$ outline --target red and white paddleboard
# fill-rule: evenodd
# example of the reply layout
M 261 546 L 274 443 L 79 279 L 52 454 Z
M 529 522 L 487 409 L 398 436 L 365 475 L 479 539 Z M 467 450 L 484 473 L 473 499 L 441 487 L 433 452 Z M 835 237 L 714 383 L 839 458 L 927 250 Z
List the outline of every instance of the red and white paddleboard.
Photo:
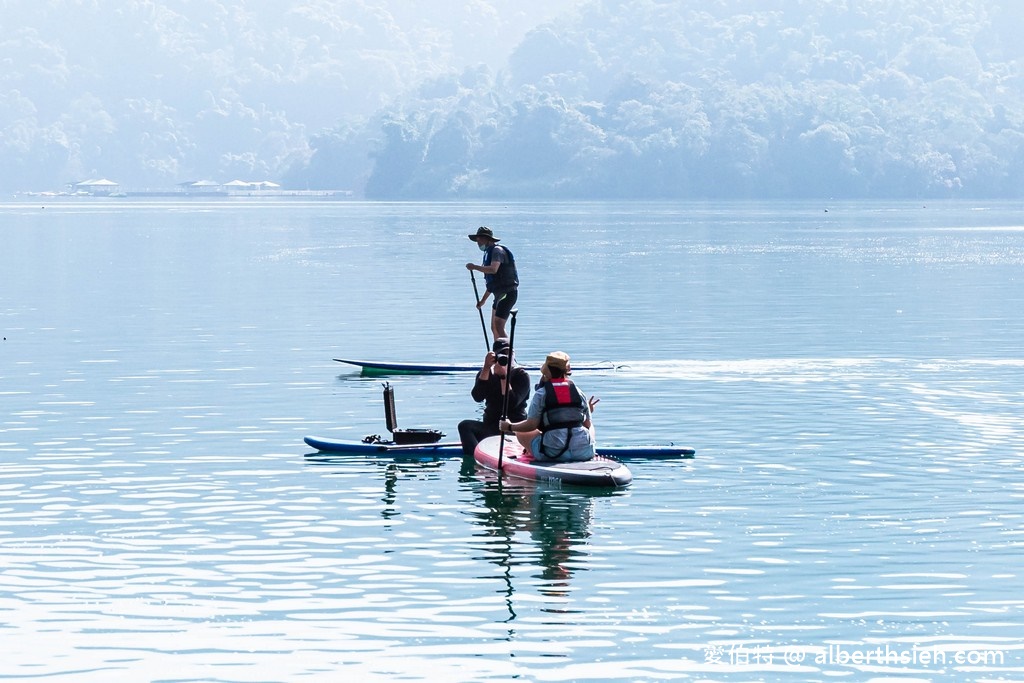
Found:
M 502 458 L 500 471 L 508 475 L 530 480 L 554 481 L 575 485 L 597 487 L 620 487 L 628 485 L 632 479 L 632 475 L 628 468 L 619 461 L 600 455 L 590 460 L 581 462 L 535 461 L 530 453 L 525 451 L 519 441 L 513 436 L 507 434 L 504 438 L 504 453 Z M 482 440 L 476 447 L 474 456 L 477 463 L 486 468 L 499 471 L 498 458 L 501 436 L 494 436 Z

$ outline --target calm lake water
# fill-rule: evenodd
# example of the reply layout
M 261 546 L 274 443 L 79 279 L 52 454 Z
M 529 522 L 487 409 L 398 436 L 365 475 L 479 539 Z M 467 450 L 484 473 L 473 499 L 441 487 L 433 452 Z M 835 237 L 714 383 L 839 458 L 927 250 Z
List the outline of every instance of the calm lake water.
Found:
M 873 204 L 374 203 L 285 200 L 152 201 L 94 199 L 0 203 L 0 638 L 0 679 L 52 681 L 714 681 L 1021 680 L 1024 676 L 1024 356 L 1024 204 Z M 524 362 L 561 348 L 579 362 L 615 361 L 618 370 L 575 373 L 582 390 L 602 398 L 594 419 L 605 444 L 690 444 L 695 459 L 629 462 L 635 480 L 628 489 L 600 494 L 504 480 L 459 460 L 393 461 L 315 454 L 301 442 L 306 434 L 356 439 L 385 431 L 379 378 L 365 378 L 332 358 L 475 363 L 486 351 L 466 264 L 481 256 L 465 235 L 486 224 L 516 253 L 522 279 L 515 348 Z M 400 426 L 439 428 L 454 437 L 458 420 L 476 413 L 467 375 L 393 377 Z

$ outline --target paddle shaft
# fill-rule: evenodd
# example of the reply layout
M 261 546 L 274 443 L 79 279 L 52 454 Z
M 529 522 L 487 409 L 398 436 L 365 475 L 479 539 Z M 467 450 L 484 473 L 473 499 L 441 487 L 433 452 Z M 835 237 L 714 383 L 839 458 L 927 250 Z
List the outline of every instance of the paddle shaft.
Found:
M 511 383 L 513 366 L 514 340 L 518 309 L 512 309 L 510 313 L 511 317 L 511 323 L 506 371 L 505 386 L 503 394 L 503 405 L 500 420 L 504 421 L 508 419 L 509 404 L 511 392 Z M 502 429 L 500 436 L 497 469 L 501 472 L 503 457 L 505 433 Z
M 474 271 L 470 270 L 474 293 L 480 319 L 482 329 L 485 340 L 485 346 L 488 353 L 491 349 L 491 348 L 486 325 L 484 319 L 484 315 L 482 309 L 479 305 L 480 300 L 476 281 Z

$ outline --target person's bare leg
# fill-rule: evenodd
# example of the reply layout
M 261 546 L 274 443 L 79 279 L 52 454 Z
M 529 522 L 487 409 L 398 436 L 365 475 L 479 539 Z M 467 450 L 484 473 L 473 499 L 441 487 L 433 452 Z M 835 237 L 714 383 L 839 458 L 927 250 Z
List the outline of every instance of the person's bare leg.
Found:
M 516 433 L 516 436 L 526 453 L 530 453 L 532 440 L 538 435 L 540 434 L 539 430 L 534 430 L 527 432 L 520 432 Z
M 494 339 L 507 338 L 506 329 L 505 325 L 506 321 L 498 317 L 492 308 L 491 325 L 491 329 Z

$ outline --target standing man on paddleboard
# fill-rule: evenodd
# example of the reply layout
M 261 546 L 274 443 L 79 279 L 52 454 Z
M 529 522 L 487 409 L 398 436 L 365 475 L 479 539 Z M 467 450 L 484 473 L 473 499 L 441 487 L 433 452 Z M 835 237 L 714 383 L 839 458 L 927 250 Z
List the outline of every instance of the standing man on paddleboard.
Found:
M 515 433 L 523 447 L 531 452 L 535 460 L 541 462 L 561 461 L 566 462 L 591 460 L 595 455 L 596 437 L 591 415 L 599 400 L 593 396 L 586 400 L 583 394 L 568 377 L 571 373 L 570 358 L 565 352 L 557 351 L 548 355 L 541 369 L 541 381 L 530 402 L 526 420 L 516 421 L 511 419 L 500 421 L 499 430 L 508 433 Z
M 467 270 L 480 272 L 485 275 L 486 289 L 484 295 L 477 303 L 478 309 L 483 307 L 489 296 L 494 296 L 491 320 L 491 330 L 494 340 L 508 336 L 505 330 L 506 322 L 517 301 L 519 281 L 513 253 L 506 247 L 498 244 L 499 238 L 494 237 L 492 230 L 487 227 L 480 227 L 475 234 L 468 234 L 469 239 L 475 242 L 480 250 L 484 253 L 482 264 L 466 263 Z
M 497 338 L 492 347 L 492 351 L 487 353 L 481 369 L 476 375 L 471 394 L 475 401 L 484 403 L 484 412 L 481 420 L 464 420 L 457 425 L 464 454 L 472 459 L 476 447 L 481 439 L 499 434 L 498 424 L 502 413 L 507 378 L 512 377 L 507 386 L 510 392 L 508 405 L 510 417 L 517 420 L 525 419 L 527 403 L 530 392 L 530 378 L 526 369 L 514 363 L 514 354 L 509 355 L 509 338 Z

